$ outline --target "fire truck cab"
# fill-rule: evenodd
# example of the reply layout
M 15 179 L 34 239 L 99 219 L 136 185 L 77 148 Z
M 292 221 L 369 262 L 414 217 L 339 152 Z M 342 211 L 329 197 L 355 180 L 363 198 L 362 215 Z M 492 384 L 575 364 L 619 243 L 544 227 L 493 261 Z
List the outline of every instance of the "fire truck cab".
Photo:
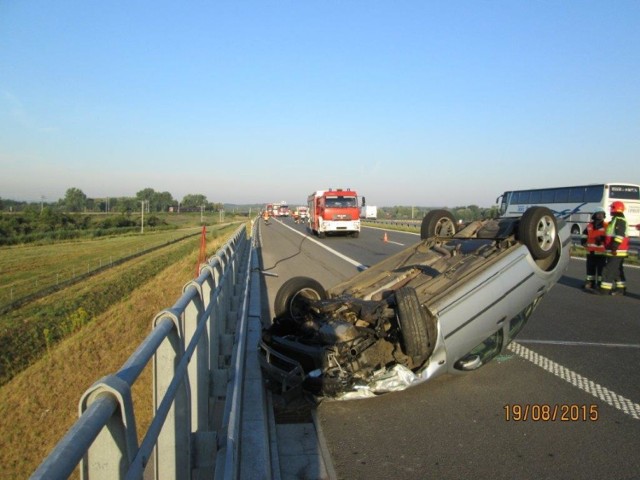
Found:
M 311 230 L 321 238 L 328 234 L 348 234 L 355 238 L 359 237 L 360 229 L 359 209 L 357 193 L 350 189 L 330 189 L 314 191 L 308 198 L 309 216 L 309 225 Z

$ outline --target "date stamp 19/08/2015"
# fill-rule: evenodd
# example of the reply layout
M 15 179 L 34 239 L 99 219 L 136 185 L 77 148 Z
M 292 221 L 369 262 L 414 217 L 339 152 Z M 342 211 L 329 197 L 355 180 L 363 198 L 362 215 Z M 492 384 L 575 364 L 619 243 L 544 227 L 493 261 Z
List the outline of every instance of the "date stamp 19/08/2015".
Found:
M 504 407 L 504 417 L 505 421 L 521 422 L 522 421 L 545 422 L 553 422 L 557 421 L 564 422 L 585 422 L 589 421 L 594 422 L 599 419 L 599 412 L 597 404 L 506 404 Z

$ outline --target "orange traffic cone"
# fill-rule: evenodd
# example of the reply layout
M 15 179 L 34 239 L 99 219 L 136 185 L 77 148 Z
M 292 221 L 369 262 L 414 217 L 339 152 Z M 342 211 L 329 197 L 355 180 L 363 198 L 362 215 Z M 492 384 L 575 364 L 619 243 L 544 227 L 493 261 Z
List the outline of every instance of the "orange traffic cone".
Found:
M 386 233 L 385 231 L 383 238 L 383 242 L 387 243 L 388 241 L 387 231 Z

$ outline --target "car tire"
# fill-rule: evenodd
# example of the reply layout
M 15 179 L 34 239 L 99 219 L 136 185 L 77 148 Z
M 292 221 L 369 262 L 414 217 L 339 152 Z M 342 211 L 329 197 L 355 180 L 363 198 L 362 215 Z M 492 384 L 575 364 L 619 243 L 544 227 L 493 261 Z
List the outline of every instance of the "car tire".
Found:
M 293 319 L 297 319 L 301 317 L 300 311 L 301 307 L 301 302 L 306 302 L 306 300 L 323 300 L 328 298 L 327 292 L 319 282 L 311 278 L 302 276 L 298 277 L 294 277 L 286 281 L 279 289 L 276 294 L 274 305 L 274 313 L 276 318 L 287 315 Z
M 456 224 L 454 216 L 449 211 L 442 209 L 436 209 L 428 212 L 422 220 L 420 235 L 422 240 L 435 236 L 444 237 L 452 237 L 456 232 Z
M 402 287 L 395 291 L 398 321 L 401 332 L 401 341 L 404 353 L 411 358 L 415 366 L 421 365 L 429 356 L 433 350 L 432 340 L 429 335 L 429 319 L 427 313 L 421 305 L 417 295 L 414 289 L 409 287 Z
M 518 228 L 518 237 L 521 242 L 526 245 L 535 260 L 546 259 L 555 253 L 558 247 L 558 236 L 557 221 L 551 210 L 545 207 L 531 207 L 525 211 L 520 220 Z

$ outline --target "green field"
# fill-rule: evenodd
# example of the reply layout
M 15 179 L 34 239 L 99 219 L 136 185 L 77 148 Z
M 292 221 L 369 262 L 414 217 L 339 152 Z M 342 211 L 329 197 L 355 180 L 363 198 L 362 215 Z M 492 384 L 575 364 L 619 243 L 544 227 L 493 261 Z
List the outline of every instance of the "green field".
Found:
M 0 248 L 0 307 L 7 305 L 13 301 L 41 290 L 64 282 L 87 273 L 118 262 L 154 248 L 169 244 L 185 237 L 200 235 L 201 227 L 192 227 L 183 229 L 152 232 L 140 234 L 93 239 L 43 245 L 23 245 Z
M 84 391 L 96 380 L 119 369 L 149 333 L 154 316 L 164 308 L 170 307 L 179 298 L 184 284 L 194 277 L 200 253 L 200 236 L 196 235 L 133 258 L 123 263 L 101 271 L 64 289 L 0 315 L 0 432 L 0 478 L 27 478 L 77 419 L 78 401 Z M 151 365 L 148 365 L 132 389 L 139 442 L 153 416 Z M 74 258 L 74 253 L 90 255 L 92 250 L 103 252 L 113 248 L 124 248 L 126 237 L 80 243 L 88 245 L 74 249 L 70 243 L 37 247 L 31 261 L 38 262 L 44 256 Z M 206 257 L 213 255 L 238 227 L 239 223 L 208 227 Z M 143 249 L 155 245 L 160 237 L 144 234 L 144 243 L 133 245 Z M 17 249 L 14 257 L 24 250 Z
M 107 238 L 91 241 L 2 249 L 0 259 L 3 269 L 13 267 L 12 275 L 14 284 L 29 286 L 31 277 L 50 278 L 57 276 L 56 272 L 82 262 L 96 264 L 96 268 L 78 282 L 71 282 L 21 304 L 6 308 L 0 319 L 0 385 L 41 355 L 42 351 L 79 329 L 93 318 L 164 268 L 193 251 L 198 252 L 201 241 L 201 229 L 187 230 L 145 235 Z M 236 223 L 208 228 L 207 242 L 238 227 Z M 97 262 L 115 255 L 126 258 L 124 261 L 114 261 L 101 269 L 97 267 Z M 198 257 L 191 254 L 195 273 Z
M 104 236 L 94 236 L 97 231 L 90 229 L 79 233 L 81 237 L 73 240 L 30 243 L 0 247 L 0 312 L 4 311 L 15 302 L 43 291 L 54 289 L 118 263 L 147 251 L 167 245 L 186 237 L 199 235 L 204 223 L 209 233 L 221 223 L 234 223 L 246 221 L 246 217 L 235 217 L 231 215 L 210 214 L 202 216 L 198 213 L 163 213 L 155 214 L 161 221 L 161 228 L 145 228 L 143 232 L 126 229 L 129 233 Z M 106 215 L 92 215 L 87 223 L 91 226 Z

